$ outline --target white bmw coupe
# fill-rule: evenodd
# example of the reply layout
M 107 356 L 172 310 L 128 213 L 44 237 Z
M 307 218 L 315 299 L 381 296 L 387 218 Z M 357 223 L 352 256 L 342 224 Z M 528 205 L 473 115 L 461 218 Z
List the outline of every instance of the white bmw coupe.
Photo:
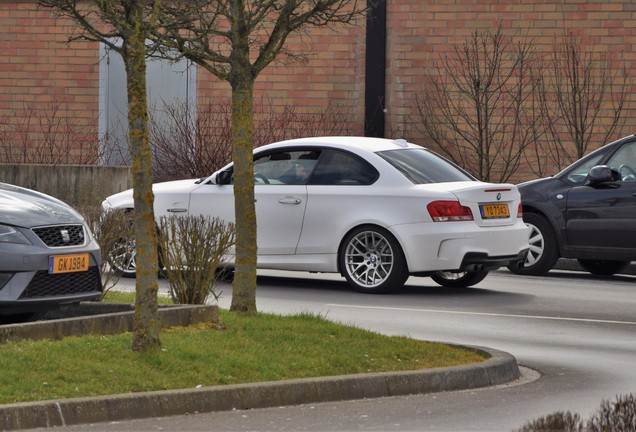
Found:
M 289 140 L 260 147 L 254 151 L 254 169 L 257 222 L 257 268 L 299 271 L 340 273 L 354 289 L 363 292 L 383 293 L 399 289 L 410 275 L 430 277 L 440 285 L 454 287 L 472 286 L 483 280 L 489 271 L 502 267 L 523 265 L 529 246 L 528 228 L 522 220 L 520 195 L 515 185 L 484 183 L 442 157 L 420 146 L 401 140 L 360 137 L 315 137 Z M 156 218 L 172 215 L 217 217 L 232 222 L 235 216 L 231 164 L 205 178 L 154 184 Z M 132 189 L 108 197 L 103 204 L 104 208 L 133 209 Z M 112 261 L 119 270 L 131 276 L 135 273 L 134 241 L 130 239 L 131 250 Z

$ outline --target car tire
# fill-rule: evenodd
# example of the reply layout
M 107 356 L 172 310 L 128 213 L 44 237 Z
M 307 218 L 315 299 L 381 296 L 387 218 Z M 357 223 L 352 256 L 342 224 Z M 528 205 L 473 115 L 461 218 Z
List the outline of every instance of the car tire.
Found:
M 386 230 L 376 226 L 362 226 L 352 230 L 344 239 L 338 255 L 339 266 L 343 275 L 351 287 L 360 292 L 367 293 L 387 293 L 401 288 L 409 276 L 405 258 L 401 248 L 396 239 Z
M 111 250 L 108 256 L 108 262 L 111 268 L 121 276 L 127 278 L 136 278 L 136 247 L 134 238 L 121 238 Z
M 489 271 L 477 271 L 459 272 L 439 271 L 431 274 L 430 277 L 438 284 L 445 287 L 455 288 L 472 286 L 480 282 L 488 275 Z
M 529 251 L 523 266 L 521 267 L 511 265 L 507 268 L 513 273 L 523 275 L 545 275 L 554 267 L 559 257 L 558 247 L 555 234 L 548 220 L 544 217 L 536 213 L 526 212 L 523 216 L 524 221 L 530 229 L 529 240 Z
M 219 282 L 221 282 L 232 283 L 234 279 L 235 271 L 233 267 L 218 267 L 215 272 L 215 280 Z
M 632 261 L 595 260 L 583 259 L 577 259 L 578 262 L 584 270 L 596 275 L 611 275 L 619 273 L 627 267 Z
M 134 237 L 131 237 L 126 239 L 121 239 L 115 245 L 109 254 L 108 258 L 108 262 L 112 270 L 124 278 L 136 278 L 136 243 Z M 165 271 L 160 251 L 158 248 L 158 259 L 159 263 L 158 268 L 158 273 L 159 277 L 165 277 Z

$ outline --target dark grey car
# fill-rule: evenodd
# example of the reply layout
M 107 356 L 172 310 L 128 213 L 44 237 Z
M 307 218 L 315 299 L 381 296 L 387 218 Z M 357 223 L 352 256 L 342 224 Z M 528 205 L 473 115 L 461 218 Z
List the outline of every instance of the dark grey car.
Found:
M 13 318 L 23 319 L 62 305 L 100 298 L 102 288 L 99 266 L 101 258 L 100 249 L 80 214 L 68 205 L 57 199 L 35 191 L 0 182 L 0 318 L 4 321 Z
M 530 228 L 530 250 L 523 267 L 510 267 L 511 272 L 529 275 L 543 275 L 553 268 L 559 257 L 576 259 L 584 269 L 594 274 L 607 275 L 619 273 L 636 258 L 636 133 L 608 144 L 582 158 L 552 177 L 529 181 L 518 185 L 523 206 L 523 219 Z

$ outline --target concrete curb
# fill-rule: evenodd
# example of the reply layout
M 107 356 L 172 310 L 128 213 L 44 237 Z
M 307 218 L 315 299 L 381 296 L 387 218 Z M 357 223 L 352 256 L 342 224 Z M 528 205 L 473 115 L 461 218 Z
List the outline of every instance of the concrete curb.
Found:
M 515 357 L 507 353 L 483 347 L 473 348 L 486 353 L 492 357 L 483 362 L 471 365 L 413 371 L 350 375 L 247 384 L 220 386 L 192 389 L 123 394 L 86 398 L 80 398 L 0 405 L 0 430 L 14 430 L 73 425 L 200 413 L 240 409 L 250 409 L 323 402 L 429 393 L 479 388 L 511 382 L 521 376 Z
M 85 315 L 67 318 L 49 319 L 35 322 L 4 325 L 0 326 L 0 344 L 10 340 L 29 339 L 33 340 L 52 339 L 60 339 L 67 336 L 87 334 L 100 335 L 114 334 L 133 331 L 134 311 L 133 305 L 92 303 L 88 302 L 61 312 L 55 311 L 51 314 L 53 318 L 64 315 L 66 313 L 84 313 Z M 173 305 L 164 307 L 160 307 L 158 312 L 162 328 L 178 326 L 185 326 L 205 322 L 218 322 L 218 307 L 213 305 Z

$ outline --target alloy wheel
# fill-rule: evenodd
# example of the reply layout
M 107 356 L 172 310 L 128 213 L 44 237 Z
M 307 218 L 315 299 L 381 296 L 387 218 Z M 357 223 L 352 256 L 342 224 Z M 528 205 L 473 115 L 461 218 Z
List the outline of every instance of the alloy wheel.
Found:
M 345 270 L 352 280 L 361 287 L 373 288 L 378 286 L 385 282 L 390 276 L 394 266 L 394 251 L 388 239 L 380 233 L 376 231 L 361 231 L 349 240 L 344 251 Z
M 112 268 L 123 276 L 126 277 L 134 277 L 136 273 L 136 244 L 134 240 L 122 240 L 116 244 L 109 255 L 109 262 Z

